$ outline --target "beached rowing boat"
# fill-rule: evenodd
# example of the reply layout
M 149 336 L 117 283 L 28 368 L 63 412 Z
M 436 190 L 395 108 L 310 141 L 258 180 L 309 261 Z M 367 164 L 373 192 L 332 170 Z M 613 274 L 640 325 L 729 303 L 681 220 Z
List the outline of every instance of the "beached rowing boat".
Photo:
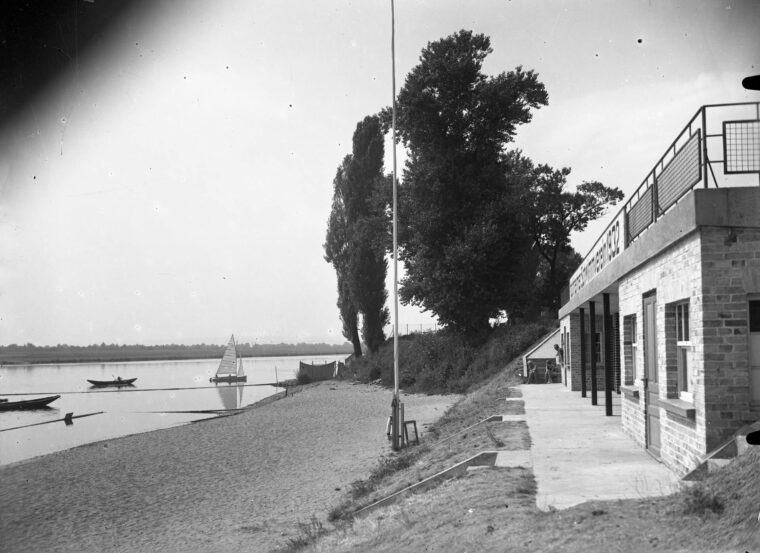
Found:
M 47 408 L 48 404 L 57 399 L 60 398 L 60 395 L 56 395 L 39 398 L 26 400 L 10 401 L 6 399 L 0 400 L 0 411 L 17 410 L 29 410 L 34 409 Z
M 97 387 L 114 386 L 131 386 L 135 382 L 137 378 L 126 379 L 122 379 L 119 376 L 116 380 L 104 381 L 86 379 L 90 384 Z
M 247 378 L 243 369 L 242 358 L 238 359 L 237 355 L 236 346 L 234 335 L 232 335 L 229 341 L 215 376 L 210 379 L 210 382 L 246 382 Z

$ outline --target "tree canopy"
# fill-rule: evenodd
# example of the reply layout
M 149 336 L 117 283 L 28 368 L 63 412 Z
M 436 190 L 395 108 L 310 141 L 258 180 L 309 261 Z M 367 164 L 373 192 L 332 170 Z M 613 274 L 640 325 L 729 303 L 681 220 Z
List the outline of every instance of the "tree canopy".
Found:
M 583 182 L 572 192 L 566 189 L 570 168 L 555 169 L 545 164 L 535 166 L 531 160 L 522 156 L 519 151 L 510 152 L 508 164 L 511 176 L 524 183 L 523 208 L 528 217 L 530 234 L 535 248 L 545 265 L 544 279 L 539 286 L 544 296 L 546 307 L 558 308 L 561 288 L 580 263 L 580 256 L 570 247 L 570 233 L 584 231 L 589 223 L 603 215 L 609 206 L 614 205 L 623 198 L 623 193 L 618 188 L 608 187 L 597 181 Z
M 559 307 L 560 289 L 581 261 L 570 245 L 570 233 L 581 231 L 623 197 L 620 191 L 592 180 L 567 191 L 568 168 L 557 169 L 534 162 L 516 149 L 509 149 L 519 126 L 530 122 L 533 111 L 548 104 L 548 94 L 535 72 L 520 67 L 490 77 L 483 72 L 483 62 L 492 51 L 489 37 L 464 30 L 426 45 L 399 92 L 396 104 L 397 139 L 405 145 L 408 154 L 398 192 L 399 258 L 406 270 L 399 289 L 401 301 L 433 313 L 444 326 L 476 334 L 489 328 L 491 321 L 504 315 L 533 317 L 540 309 Z M 386 108 L 377 116 L 367 117 L 356 126 L 352 154 L 345 159 L 335 179 L 335 197 L 325 245 L 326 257 L 338 271 L 339 302 L 346 338 L 354 337 L 358 312 L 362 317 L 362 335 L 373 352 L 383 339 L 382 328 L 389 321 L 384 283 L 388 265 L 382 253 L 390 247 L 389 181 L 382 173 L 383 139 L 391 124 L 391 108 Z
M 401 283 L 400 295 L 403 302 L 417 305 L 434 313 L 442 323 L 468 331 L 478 331 L 489 327 L 489 319 L 514 308 L 532 284 L 538 257 L 532 252 L 528 226 L 520 208 L 521 190 L 506 178 L 505 147 L 514 137 L 517 127 L 531 120 L 531 110 L 547 104 L 548 96 L 536 73 L 520 68 L 491 77 L 482 72 L 483 61 L 491 51 L 489 37 L 467 31 L 460 32 L 427 45 L 399 93 L 397 103 L 397 122 L 398 136 L 409 152 L 399 196 L 399 257 L 404 263 L 407 275 Z

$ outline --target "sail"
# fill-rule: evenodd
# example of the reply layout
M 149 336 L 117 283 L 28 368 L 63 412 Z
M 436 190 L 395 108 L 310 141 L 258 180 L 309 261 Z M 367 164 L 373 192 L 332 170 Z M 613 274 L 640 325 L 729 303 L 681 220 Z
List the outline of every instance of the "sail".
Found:
M 238 363 L 237 376 L 240 377 L 245 376 L 245 373 L 243 367 L 243 362 L 242 358 L 243 357 L 239 358 Z
M 234 335 L 232 335 L 226 348 L 218 369 L 216 373 L 217 376 L 226 375 L 236 375 L 236 360 L 237 356 Z

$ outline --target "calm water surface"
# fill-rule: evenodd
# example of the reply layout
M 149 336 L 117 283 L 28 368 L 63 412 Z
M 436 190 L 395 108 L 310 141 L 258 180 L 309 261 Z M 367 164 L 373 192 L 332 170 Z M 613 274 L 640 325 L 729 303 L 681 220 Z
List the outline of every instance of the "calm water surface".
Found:
M 0 465 L 7 464 L 101 440 L 169 427 L 216 416 L 212 414 L 188 413 L 193 410 L 232 409 L 252 404 L 279 391 L 277 387 L 256 385 L 294 378 L 300 361 L 318 363 L 344 359 L 346 355 L 245 358 L 243 364 L 248 380 L 245 385 L 209 383 L 219 364 L 219 359 L 148 362 L 2 366 L 0 370 L 0 396 L 12 401 L 56 394 L 62 395 L 45 410 L 0 412 Z M 92 388 L 86 379 L 111 380 L 118 376 L 124 379 L 137 377 L 133 386 L 118 388 Z M 104 413 L 74 420 L 72 425 L 56 422 L 34 426 L 27 425 L 60 419 L 71 411 L 76 416 L 100 411 Z

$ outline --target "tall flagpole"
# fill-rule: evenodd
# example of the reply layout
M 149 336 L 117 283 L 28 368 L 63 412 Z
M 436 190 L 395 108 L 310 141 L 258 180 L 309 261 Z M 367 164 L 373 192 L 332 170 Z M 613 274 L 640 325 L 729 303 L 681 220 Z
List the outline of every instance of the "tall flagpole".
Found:
M 394 330 L 393 334 L 394 342 L 394 394 L 392 404 L 393 436 L 393 450 L 400 450 L 400 435 L 401 431 L 400 424 L 399 366 L 398 351 L 398 258 L 397 229 L 397 176 L 396 141 L 396 94 L 395 71 L 395 13 L 394 0 L 391 0 L 392 22 L 392 38 L 391 42 L 392 58 L 392 91 L 393 95 L 392 114 L 392 141 L 393 163 L 393 247 L 394 301 Z

